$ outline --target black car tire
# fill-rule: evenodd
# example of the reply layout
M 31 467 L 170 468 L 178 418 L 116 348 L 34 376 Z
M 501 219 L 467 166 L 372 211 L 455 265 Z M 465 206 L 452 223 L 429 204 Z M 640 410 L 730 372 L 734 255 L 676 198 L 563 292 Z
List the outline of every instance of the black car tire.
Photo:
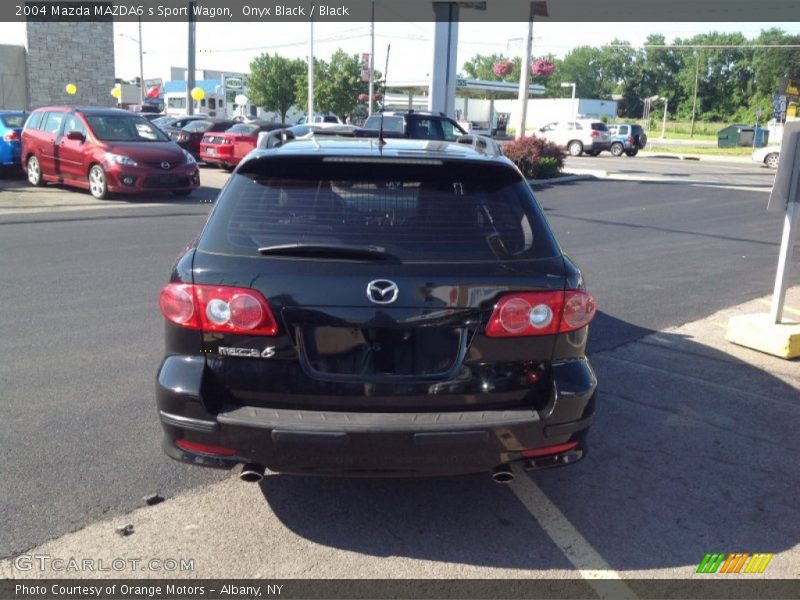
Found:
M 89 190 L 92 196 L 97 199 L 101 200 L 109 198 L 108 185 L 106 175 L 103 169 L 100 165 L 96 164 L 90 168 L 88 176 Z
M 638 153 L 638 149 L 636 149 L 626 150 L 625 154 L 630 157 L 635 157 Z
M 575 140 L 577 141 L 571 141 L 567 146 L 569 154 L 572 156 L 579 156 L 583 154 L 584 148 L 582 142 Z
M 614 142 L 611 146 L 610 150 L 612 155 L 616 157 L 622 156 L 624 152 L 624 148 L 622 144 L 618 142 Z
M 27 177 L 30 184 L 36 187 L 41 187 L 44 183 L 42 176 L 41 168 L 38 159 L 34 156 L 30 156 L 27 161 L 26 166 Z

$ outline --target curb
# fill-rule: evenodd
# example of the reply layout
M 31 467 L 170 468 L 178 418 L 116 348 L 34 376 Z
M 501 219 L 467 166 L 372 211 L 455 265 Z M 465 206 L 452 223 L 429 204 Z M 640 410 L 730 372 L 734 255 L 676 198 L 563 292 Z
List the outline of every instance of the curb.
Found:
M 547 179 L 528 179 L 527 182 L 530 186 L 535 186 L 556 185 L 578 181 L 582 181 L 595 180 L 605 175 L 585 174 L 573 174 L 565 176 Z
M 712 155 L 674 154 L 649 154 L 641 152 L 638 155 L 644 158 L 655 159 L 681 160 L 719 162 L 750 163 L 755 164 L 750 157 L 740 156 Z

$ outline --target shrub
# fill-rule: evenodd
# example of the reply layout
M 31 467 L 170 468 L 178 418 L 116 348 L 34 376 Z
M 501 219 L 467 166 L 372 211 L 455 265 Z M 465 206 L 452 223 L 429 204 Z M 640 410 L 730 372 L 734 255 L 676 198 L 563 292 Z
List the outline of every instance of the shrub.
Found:
M 564 162 L 564 153 L 557 145 L 544 139 L 530 136 L 511 141 L 503 147 L 503 153 L 518 167 L 525 177 L 532 179 L 556 177 L 561 172 Z

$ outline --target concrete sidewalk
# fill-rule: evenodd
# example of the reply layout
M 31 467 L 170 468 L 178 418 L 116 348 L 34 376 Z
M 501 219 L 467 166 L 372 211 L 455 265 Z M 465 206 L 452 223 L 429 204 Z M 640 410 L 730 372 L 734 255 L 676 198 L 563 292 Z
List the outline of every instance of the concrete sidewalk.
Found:
M 692 578 L 704 552 L 767 552 L 776 554 L 762 578 L 800 577 L 800 526 L 797 519 L 798 459 L 797 424 L 800 420 L 800 362 L 782 360 L 730 344 L 724 337 L 729 316 L 768 310 L 768 298 L 759 298 L 685 325 L 644 335 L 635 342 L 591 355 L 601 390 L 598 422 L 590 436 L 591 455 L 575 467 L 539 472 L 524 484 L 519 479 L 511 486 L 534 485 L 553 503 L 557 524 L 549 523 L 549 513 L 526 512 L 507 489 L 482 476 L 428 480 L 337 480 L 269 475 L 260 486 L 230 479 L 58 538 L 24 554 L 66 559 L 91 557 L 108 565 L 115 559 L 193 559 L 194 571 L 165 573 L 136 569 L 91 573 L 17 568 L 11 559 L 0 562 L 0 577 L 107 577 L 440 578 L 485 577 L 549 578 L 576 577 L 576 569 L 611 568 L 623 578 Z M 800 286 L 789 290 L 787 316 L 800 319 Z M 563 522 L 572 523 L 568 543 L 551 531 L 564 529 Z M 133 525 L 133 534 L 123 537 L 114 530 L 123 524 Z

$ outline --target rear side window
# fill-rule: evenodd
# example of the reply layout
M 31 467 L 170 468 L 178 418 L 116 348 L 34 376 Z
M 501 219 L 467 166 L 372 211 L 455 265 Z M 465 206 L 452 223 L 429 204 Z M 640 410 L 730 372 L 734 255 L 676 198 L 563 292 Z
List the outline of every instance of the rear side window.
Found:
M 393 133 L 403 134 L 405 126 L 403 117 L 395 116 L 385 116 L 383 118 L 383 131 Z M 368 118 L 364 125 L 364 129 L 377 130 L 381 128 L 381 116 L 373 116 Z
M 255 172 L 240 172 L 232 177 L 209 220 L 199 245 L 201 251 L 240 255 L 259 256 L 259 247 L 299 243 L 354 246 L 377 246 L 404 262 L 508 261 L 555 256 L 558 250 L 527 185 L 508 167 L 453 163 L 438 166 L 324 161 L 289 157 L 278 160 L 255 161 L 246 166 Z
M 24 115 L 20 114 L 18 115 L 4 115 L 0 116 L 0 121 L 4 125 L 9 128 L 22 128 L 24 121 Z
M 29 117 L 25 125 L 25 129 L 37 130 L 41 128 L 42 119 L 45 113 L 41 112 L 33 112 Z
M 74 114 L 69 114 L 66 118 L 65 126 L 63 131 L 64 135 L 66 135 L 73 131 L 76 131 L 83 134 L 85 136 L 87 132 L 85 127 L 83 123 L 79 117 Z
M 64 112 L 48 112 L 42 127 L 43 130 L 49 133 L 57 134 L 61 126 L 64 116 Z
M 618 133 L 622 135 L 627 135 L 628 133 L 628 126 L 624 125 L 620 126 L 619 125 L 619 129 Z

